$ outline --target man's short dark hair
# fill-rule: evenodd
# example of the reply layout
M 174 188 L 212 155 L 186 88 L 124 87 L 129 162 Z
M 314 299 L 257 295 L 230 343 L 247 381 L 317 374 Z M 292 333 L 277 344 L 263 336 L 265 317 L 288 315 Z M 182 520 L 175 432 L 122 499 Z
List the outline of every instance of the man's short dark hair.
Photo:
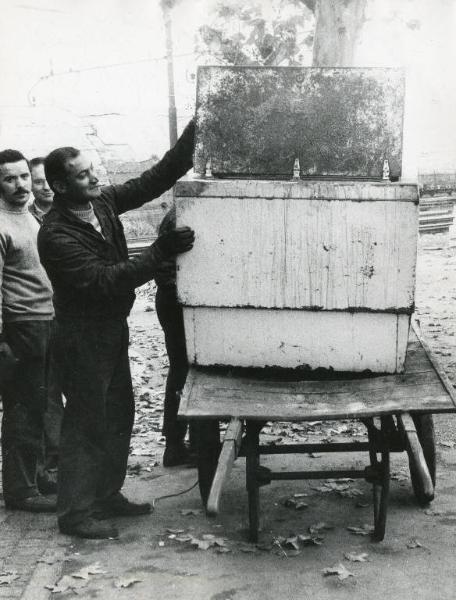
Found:
M 45 159 L 44 163 L 45 171 L 45 175 L 49 185 L 55 192 L 53 185 L 56 180 L 65 181 L 67 173 L 66 168 L 66 162 L 71 159 L 75 158 L 81 154 L 79 150 L 73 147 L 61 147 L 52 151 Z
M 24 160 L 27 162 L 27 160 L 22 153 L 16 150 L 12 149 L 6 149 L 0 152 L 0 165 L 3 165 L 7 163 L 15 163 Z
M 44 165 L 45 161 L 45 157 L 33 157 L 29 162 L 29 167 L 31 171 L 34 167 L 41 165 Z

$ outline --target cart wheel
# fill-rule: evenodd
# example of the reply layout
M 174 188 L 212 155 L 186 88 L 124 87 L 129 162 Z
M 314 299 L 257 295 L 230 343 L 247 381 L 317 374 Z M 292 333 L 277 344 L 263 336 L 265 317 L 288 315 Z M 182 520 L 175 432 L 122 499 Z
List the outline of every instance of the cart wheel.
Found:
M 425 414 L 423 415 L 414 415 L 413 419 L 429 472 L 433 484 L 435 487 L 436 477 L 436 452 L 435 435 L 433 419 L 431 414 Z M 409 465 L 412 485 L 415 496 L 418 502 L 421 506 L 425 506 L 434 499 L 434 494 L 426 494 L 423 488 L 422 482 L 416 470 L 414 463 L 409 454 Z
M 219 420 L 202 420 L 197 423 L 196 431 L 197 437 L 197 456 L 198 480 L 202 503 L 206 506 L 210 490 L 217 466 L 220 450 L 220 441 Z

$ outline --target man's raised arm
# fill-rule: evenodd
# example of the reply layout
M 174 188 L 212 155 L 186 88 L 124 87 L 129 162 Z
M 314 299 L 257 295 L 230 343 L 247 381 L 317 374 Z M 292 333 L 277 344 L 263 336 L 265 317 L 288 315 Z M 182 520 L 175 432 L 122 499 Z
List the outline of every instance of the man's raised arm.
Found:
M 118 214 L 140 207 L 146 202 L 158 197 L 173 186 L 179 178 L 183 176 L 193 165 L 193 156 L 195 125 L 193 120 L 191 120 L 172 149 L 167 152 L 160 161 L 136 178 L 132 179 L 121 185 L 109 186 L 103 189 L 103 197 L 115 205 Z

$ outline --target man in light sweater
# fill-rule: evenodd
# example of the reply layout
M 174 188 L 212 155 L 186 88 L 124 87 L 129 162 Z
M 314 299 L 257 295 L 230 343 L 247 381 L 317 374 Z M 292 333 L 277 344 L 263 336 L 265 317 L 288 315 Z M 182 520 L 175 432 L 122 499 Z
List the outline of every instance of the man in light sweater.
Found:
M 16 362 L 8 379 L 2 383 L 3 415 L 1 441 L 3 465 L 2 472 L 4 501 L 7 508 L 39 512 L 53 512 L 56 508 L 56 497 L 40 495 L 37 486 L 37 468 L 43 445 L 43 417 L 46 406 L 46 369 L 51 323 L 54 316 L 52 302 L 52 287 L 39 259 L 37 247 L 38 222 L 30 213 L 27 206 L 31 189 L 31 178 L 28 163 L 22 154 L 15 150 L 5 150 L 0 153 L 0 298 L 1 304 L 0 337 L 0 362 L 4 363 L 14 355 Z

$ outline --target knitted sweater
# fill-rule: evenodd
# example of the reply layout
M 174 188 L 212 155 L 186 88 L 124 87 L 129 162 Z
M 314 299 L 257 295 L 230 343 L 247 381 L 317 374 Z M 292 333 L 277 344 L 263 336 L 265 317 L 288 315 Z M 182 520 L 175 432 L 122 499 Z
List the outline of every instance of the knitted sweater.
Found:
M 71 209 L 71 212 L 77 217 L 83 221 L 88 223 L 99 233 L 104 237 L 102 230 L 101 225 L 94 211 L 93 207 L 91 203 L 89 203 L 89 209 Z
M 16 207 L 10 205 L 0 198 L 0 334 L 3 322 L 31 320 L 49 320 L 53 318 L 52 293 L 52 287 L 44 269 L 40 262 L 37 247 L 37 237 L 39 225 L 35 217 L 30 214 L 28 206 Z

